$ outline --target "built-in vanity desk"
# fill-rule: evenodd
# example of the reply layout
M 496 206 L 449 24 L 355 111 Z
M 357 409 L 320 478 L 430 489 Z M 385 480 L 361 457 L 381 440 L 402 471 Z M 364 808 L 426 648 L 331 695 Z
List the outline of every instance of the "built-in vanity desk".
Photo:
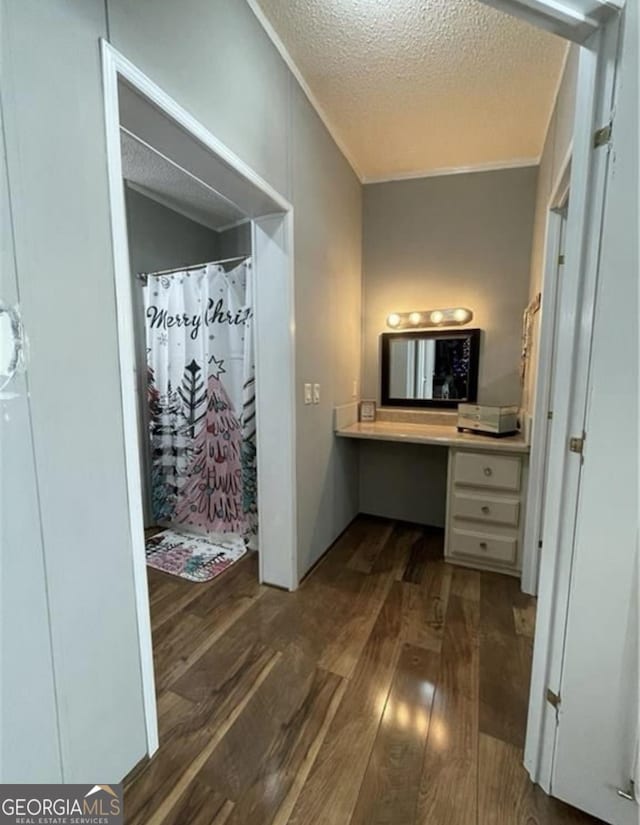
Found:
M 439 446 L 448 450 L 448 470 L 445 539 L 445 557 L 449 562 L 475 568 L 519 575 L 522 567 L 522 550 L 529 446 L 522 435 L 497 438 L 473 434 L 459 433 L 453 423 L 417 423 L 398 420 L 382 420 L 371 423 L 353 423 L 344 415 L 336 415 L 336 436 L 343 438 L 375 440 Z

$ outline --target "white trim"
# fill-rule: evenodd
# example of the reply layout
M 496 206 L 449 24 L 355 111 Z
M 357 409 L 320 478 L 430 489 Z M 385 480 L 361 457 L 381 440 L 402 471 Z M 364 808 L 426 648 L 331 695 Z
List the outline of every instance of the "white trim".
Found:
M 524 20 L 538 28 L 542 28 L 568 40 L 581 44 L 585 43 L 612 14 L 620 11 L 621 4 L 613 0 L 594 0 L 589 10 L 590 14 L 586 14 L 568 0 L 497 0 L 482 0 L 485 4 Z
M 571 193 L 566 231 L 566 260 L 563 278 L 563 309 L 558 330 L 555 385 L 547 483 L 545 487 L 545 519 L 540 567 L 539 593 L 524 763 L 531 777 L 547 792 L 551 792 L 557 724 L 555 711 L 546 700 L 547 688 L 560 695 L 563 658 L 581 467 L 581 457 L 568 451 L 569 436 L 581 434 L 585 422 L 591 339 L 599 263 L 601 223 L 605 200 L 608 149 L 593 150 L 593 133 L 602 118 L 610 116 L 616 65 L 618 21 L 614 20 L 594 35 L 588 47 L 581 48 L 578 72 L 576 109 L 574 118 Z
M 531 452 L 523 545 L 523 564 L 521 586 L 524 592 L 533 595 L 537 594 L 540 556 L 539 546 L 546 468 L 548 433 L 548 422 L 547 415 L 551 400 L 549 396 L 551 384 L 551 360 L 554 354 L 554 338 L 557 306 L 558 270 L 559 264 L 561 216 L 555 210 L 565 203 L 568 191 L 571 157 L 571 147 L 552 187 L 552 192 L 547 207 L 547 216 L 544 243 L 544 266 L 538 334 L 539 343 L 535 365 L 529 365 L 536 371 L 531 428 Z
M 276 233 L 281 224 L 279 255 L 271 255 L 270 270 L 260 269 L 260 276 L 277 275 L 280 290 L 278 305 L 283 309 L 272 322 L 280 334 L 271 337 L 279 342 L 280 371 L 269 377 L 278 389 L 277 399 L 263 393 L 256 400 L 257 420 L 278 419 L 277 439 L 263 443 L 258 434 L 258 462 L 262 453 L 264 470 L 259 469 L 258 498 L 277 510 L 268 514 L 281 528 L 272 547 L 263 541 L 260 550 L 261 565 L 265 564 L 271 554 L 281 562 L 275 566 L 281 579 L 268 579 L 269 583 L 293 589 L 298 585 L 296 548 L 295 385 L 293 307 L 293 206 L 176 102 L 106 41 L 101 39 L 109 191 L 117 315 L 127 491 L 148 756 L 159 747 L 145 552 L 134 365 L 135 362 L 131 279 L 122 171 L 117 78 L 121 78 L 269 200 L 270 223 Z M 264 466 L 278 465 L 279 475 L 275 479 Z M 267 354 L 270 337 L 262 334 L 260 345 L 267 341 Z M 285 462 L 278 460 L 279 454 L 287 455 Z
M 260 580 L 293 590 L 298 586 L 296 545 L 297 531 L 296 448 L 295 347 L 294 261 L 293 248 L 293 213 L 267 216 L 252 221 L 252 269 L 255 305 L 255 328 L 258 498 L 260 511 L 267 515 L 259 521 L 259 546 Z M 266 552 L 266 548 L 281 546 L 288 551 L 284 554 Z M 268 457 L 264 446 L 270 444 L 274 446 Z M 290 433 L 290 438 L 283 438 L 283 433 Z M 274 317 L 282 323 L 273 323 Z M 268 273 L 272 277 L 259 277 Z
M 126 471 L 134 585 L 135 589 L 143 700 L 146 726 L 148 755 L 153 756 L 159 745 L 147 576 L 144 552 L 144 521 L 139 457 L 135 375 L 124 357 L 127 351 L 134 360 L 135 348 L 132 311 L 133 301 L 131 282 L 121 157 L 118 98 L 118 56 L 105 41 L 101 41 L 105 122 L 112 240 L 114 257 L 117 326 L 119 346 L 121 394 L 124 428 L 125 467 Z M 137 547 L 142 547 L 143 553 L 135 552 Z
M 293 75 L 340 151 L 352 169 L 359 181 L 363 183 L 363 177 L 352 155 L 347 148 L 344 142 L 322 106 L 308 85 L 304 77 L 281 39 L 264 13 L 257 0 L 246 0 L 249 7 Z
M 539 166 L 541 157 L 521 158 L 508 161 L 497 161 L 465 166 L 447 167 L 393 174 L 388 176 L 365 176 L 361 182 L 366 185 L 407 180 L 453 175 L 505 170 L 519 168 Z
M 174 121 L 248 181 L 258 188 L 273 201 L 276 209 L 286 212 L 292 210 L 292 204 L 224 144 L 211 133 L 197 120 L 131 62 L 106 41 L 101 38 L 102 48 L 111 55 L 111 64 L 117 73 L 123 77 L 143 96 L 151 101 L 172 120 Z

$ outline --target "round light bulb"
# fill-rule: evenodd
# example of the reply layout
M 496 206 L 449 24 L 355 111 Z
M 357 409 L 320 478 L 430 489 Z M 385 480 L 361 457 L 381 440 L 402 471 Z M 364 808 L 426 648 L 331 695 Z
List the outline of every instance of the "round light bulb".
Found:
M 432 323 L 436 324 L 440 324 L 443 320 L 444 316 L 442 312 L 437 310 L 430 313 L 430 319 Z
M 469 320 L 469 311 L 463 308 L 457 308 L 454 312 L 454 319 L 458 322 L 463 323 Z
M 409 320 L 411 324 L 415 326 L 419 325 L 422 319 L 422 317 L 421 313 L 417 312 L 412 312 L 409 316 Z
M 400 324 L 401 320 L 400 316 L 396 313 L 391 313 L 387 318 L 387 325 L 390 327 L 396 327 Z

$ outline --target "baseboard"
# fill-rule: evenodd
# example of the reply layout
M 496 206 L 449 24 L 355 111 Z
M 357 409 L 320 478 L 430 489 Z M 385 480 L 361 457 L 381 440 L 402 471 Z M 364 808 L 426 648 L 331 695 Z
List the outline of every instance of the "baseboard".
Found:
M 137 779 L 151 761 L 149 756 L 146 753 L 143 757 L 122 780 L 123 787 L 126 789 Z

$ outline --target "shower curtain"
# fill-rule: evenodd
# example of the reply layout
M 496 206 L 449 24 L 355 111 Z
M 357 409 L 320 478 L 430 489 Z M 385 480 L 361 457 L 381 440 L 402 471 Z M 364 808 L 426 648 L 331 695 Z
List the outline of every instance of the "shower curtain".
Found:
M 256 547 L 257 525 L 256 439 L 255 418 L 255 378 L 251 265 L 249 259 L 229 272 L 215 262 L 198 269 L 159 276 L 149 275 L 143 289 L 144 297 L 151 462 L 151 503 L 155 522 L 186 527 L 203 534 L 238 532 Z

